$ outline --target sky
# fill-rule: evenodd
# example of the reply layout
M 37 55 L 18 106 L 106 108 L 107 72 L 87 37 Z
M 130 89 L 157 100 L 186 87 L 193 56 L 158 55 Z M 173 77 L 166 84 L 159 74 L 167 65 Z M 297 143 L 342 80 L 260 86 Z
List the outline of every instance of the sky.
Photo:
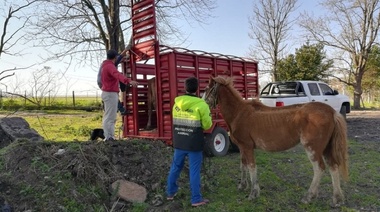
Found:
M 184 32 L 188 33 L 188 37 L 187 42 L 180 46 L 191 50 L 200 50 L 208 52 L 244 57 L 248 56 L 249 48 L 253 43 L 253 40 L 248 37 L 249 27 L 248 19 L 253 13 L 253 0 L 217 0 L 218 5 L 213 14 L 214 18 L 208 19 L 208 25 L 193 24 L 189 26 L 186 21 L 178 23 Z M 96 84 L 96 78 L 97 72 L 94 68 L 84 67 L 74 69 L 74 67 L 67 71 L 67 81 L 64 91 L 60 91 L 60 94 L 71 93 L 71 89 L 80 95 L 100 95 L 100 91 Z M 11 68 L 22 65 L 26 66 L 33 63 L 39 59 L 35 56 L 40 54 L 41 49 L 23 49 L 27 54 L 21 58 L 13 58 L 2 55 L 1 62 L 1 71 L 7 68 Z M 0 82 L 0 90 L 10 90 L 11 86 L 17 83 L 14 80 L 23 81 L 23 84 L 27 84 L 28 77 L 30 77 L 30 70 L 18 70 L 16 73 L 17 77 L 12 77 Z M 308 0 L 298 0 L 299 7 L 294 14 L 297 15 L 301 12 L 306 11 L 317 11 L 317 2 Z M 49 66 L 58 71 L 65 71 L 65 64 L 54 61 L 36 66 L 33 70 L 39 69 L 44 66 Z M 292 48 L 296 48 L 302 44 L 297 37 L 293 37 L 293 40 L 289 41 Z M 17 49 L 26 48 L 21 44 L 15 48 Z M 95 61 L 95 64 L 100 62 L 102 61 Z M 293 29 L 297 31 L 297 26 Z

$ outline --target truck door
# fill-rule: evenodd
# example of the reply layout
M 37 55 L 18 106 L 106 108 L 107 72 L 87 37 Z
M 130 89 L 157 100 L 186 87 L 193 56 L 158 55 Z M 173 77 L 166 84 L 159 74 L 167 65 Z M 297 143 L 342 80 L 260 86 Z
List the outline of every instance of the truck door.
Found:
M 321 96 L 324 102 L 334 108 L 334 110 L 338 111 L 339 113 L 341 106 L 341 102 L 336 100 L 338 99 L 337 98 L 334 93 L 333 89 L 326 84 L 322 83 L 318 83 L 319 86 L 321 91 Z
M 314 83 L 308 83 L 308 87 L 310 92 L 310 101 L 316 101 L 324 103 L 329 105 L 335 109 L 333 110 L 335 110 L 339 111 L 340 107 L 341 106 L 333 105 L 337 103 L 336 102 L 332 100 L 334 99 L 333 91 L 330 87 L 325 84 L 321 83 L 316 83 L 312 82 Z M 331 93 L 331 94 L 329 93 L 330 91 Z

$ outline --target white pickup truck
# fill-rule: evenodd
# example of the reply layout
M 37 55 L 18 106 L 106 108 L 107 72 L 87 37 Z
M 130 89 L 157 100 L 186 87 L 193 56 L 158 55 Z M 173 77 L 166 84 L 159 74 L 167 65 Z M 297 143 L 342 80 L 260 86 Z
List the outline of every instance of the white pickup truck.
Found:
M 317 81 L 286 81 L 284 82 L 272 82 L 268 84 L 261 90 L 260 97 L 260 101 L 267 106 L 278 107 L 295 104 L 311 102 L 316 101 L 326 103 L 339 112 L 345 117 L 347 113 L 350 113 L 350 106 L 349 97 L 345 95 L 339 94 L 338 91 L 332 89 L 330 86 L 323 82 Z

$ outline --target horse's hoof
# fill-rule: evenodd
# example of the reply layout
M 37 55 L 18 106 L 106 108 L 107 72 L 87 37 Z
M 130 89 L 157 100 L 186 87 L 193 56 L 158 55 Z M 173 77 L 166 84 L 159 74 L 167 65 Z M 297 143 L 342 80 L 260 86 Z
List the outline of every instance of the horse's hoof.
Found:
M 238 185 L 238 190 L 240 190 L 240 191 L 249 189 L 249 184 L 246 182 L 242 182 L 244 183 L 240 182 Z
M 301 202 L 305 204 L 307 204 L 311 202 L 311 197 L 308 193 L 306 196 L 302 198 Z
M 251 194 L 248 196 L 248 200 L 253 200 L 257 198 L 259 196 L 255 194 Z
M 257 189 L 253 190 L 252 191 L 249 196 L 248 198 L 249 200 L 253 200 L 259 197 L 260 191 L 261 190 L 255 190 Z
M 333 208 L 337 208 L 341 207 L 341 204 L 335 203 L 334 203 L 330 206 Z
M 334 208 L 339 207 L 343 205 L 344 205 L 344 198 L 340 196 L 336 196 L 336 198 L 334 195 L 333 200 L 333 204 L 330 206 Z

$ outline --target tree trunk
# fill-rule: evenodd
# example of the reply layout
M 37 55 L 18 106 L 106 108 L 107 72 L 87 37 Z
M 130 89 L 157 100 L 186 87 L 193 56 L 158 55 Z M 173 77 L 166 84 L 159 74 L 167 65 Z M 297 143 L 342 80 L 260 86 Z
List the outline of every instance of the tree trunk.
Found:
M 354 96 L 353 109 L 359 109 L 360 107 L 361 94 L 359 94 L 358 95 L 357 90 L 355 87 Z
M 110 7 L 111 12 L 110 12 L 111 28 L 112 31 L 109 33 L 110 37 L 110 48 L 115 50 L 119 52 L 121 51 L 119 43 L 120 39 L 120 21 L 119 17 L 120 9 L 119 11 L 120 4 L 119 0 L 113 0 L 113 3 Z
M 355 78 L 356 79 L 356 83 L 354 87 L 354 96 L 353 109 L 360 109 L 360 106 L 361 96 L 363 92 L 362 89 L 362 75 L 364 74 L 359 74 L 363 72 L 361 72 L 359 71 Z

